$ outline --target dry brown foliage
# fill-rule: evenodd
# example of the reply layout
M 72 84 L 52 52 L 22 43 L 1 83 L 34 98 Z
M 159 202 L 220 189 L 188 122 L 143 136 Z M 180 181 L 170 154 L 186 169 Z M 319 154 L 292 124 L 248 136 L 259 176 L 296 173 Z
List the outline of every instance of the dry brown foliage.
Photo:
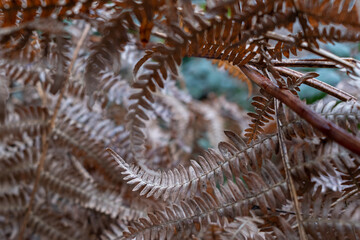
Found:
M 85 0 L 34 0 L 12 1 L 0 0 L 0 230 L 0 239 L 325 239 L 359 239 L 360 233 L 360 141 L 359 136 L 360 106 L 356 99 L 360 95 L 357 86 L 360 73 L 360 63 L 353 59 L 339 57 L 322 49 L 319 43 L 356 42 L 360 41 L 360 3 L 356 0 L 232 0 L 226 1 L 208 0 L 204 10 L 189 0 L 124 0 L 107 1 Z M 195 100 L 186 91 L 179 68 L 184 57 L 209 58 L 248 85 L 250 91 L 262 88 L 252 100 L 255 111 L 249 113 L 222 97 L 213 96 L 206 100 Z M 315 72 L 305 74 L 293 69 L 299 67 L 334 68 L 345 72 L 352 81 L 354 91 L 350 93 L 319 81 Z M 297 93 L 302 83 L 327 92 L 330 96 L 310 106 L 300 100 Z M 198 140 L 205 136 L 215 148 L 204 150 Z M 306 58 L 305 52 L 316 54 L 318 58 Z

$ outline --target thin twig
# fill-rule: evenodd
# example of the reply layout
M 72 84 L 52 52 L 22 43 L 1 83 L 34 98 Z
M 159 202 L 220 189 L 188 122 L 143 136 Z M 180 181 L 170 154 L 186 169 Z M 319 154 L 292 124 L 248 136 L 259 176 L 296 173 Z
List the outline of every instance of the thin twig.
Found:
M 283 162 L 283 164 L 285 171 L 288 187 L 289 188 L 291 197 L 294 204 L 295 211 L 298 224 L 298 228 L 300 237 L 301 240 L 307 240 L 307 236 L 303 225 L 303 221 L 299 203 L 297 193 L 295 187 L 294 181 L 291 174 L 291 167 L 288 155 L 286 146 L 284 141 L 282 129 L 282 124 L 279 118 L 281 118 L 279 110 L 282 106 L 280 101 L 276 99 L 275 101 L 276 121 L 277 123 L 278 137 L 280 148 L 281 157 Z
M 305 84 L 319 90 L 324 92 L 341 100 L 344 101 L 356 100 L 356 97 L 355 97 L 348 93 L 321 81 L 314 78 L 310 78 L 312 79 L 306 79 L 303 84 Z M 273 67 L 279 72 L 288 76 L 299 78 L 305 75 L 299 72 L 288 68 L 282 67 Z
M 47 97 L 46 92 L 40 82 L 37 82 L 36 87 L 38 93 L 41 99 L 42 105 L 43 106 L 47 106 Z
M 338 68 L 337 64 L 327 59 L 322 58 L 320 59 L 283 59 L 280 61 L 276 60 L 272 60 L 271 62 L 274 66 L 285 67 L 292 67 L 313 68 Z M 358 63 L 358 61 L 352 58 L 340 58 L 350 63 L 354 64 Z
M 291 109 L 304 119 L 315 128 L 317 129 L 329 138 L 333 140 L 339 144 L 355 153 L 360 155 L 360 139 L 349 133 L 335 124 L 325 119 L 317 114 L 299 99 L 292 94 L 291 94 L 289 90 L 279 88 L 267 78 L 262 75 L 256 71 L 253 67 L 249 66 L 239 66 L 240 68 L 248 78 L 254 82 L 259 86 L 266 92 L 278 99 L 285 104 Z
M 90 25 L 88 23 L 84 29 L 81 37 L 78 42 L 73 54 L 71 62 L 68 69 L 68 75 L 62 87 L 56 103 L 56 105 L 47 131 L 42 134 L 42 144 L 43 142 L 42 152 L 36 171 L 36 175 L 34 184 L 33 189 L 31 193 L 29 204 L 22 223 L 19 233 L 18 240 L 22 240 L 29 219 L 31 214 L 35 198 L 36 193 L 38 189 L 41 173 L 43 169 L 48 149 L 48 143 L 47 134 L 50 134 L 54 127 L 57 114 L 59 110 L 62 99 L 68 82 L 72 72 L 72 70 L 79 52 L 84 41 L 90 29 Z
M 347 61 L 325 50 L 312 48 L 308 43 L 304 42 L 301 43 L 297 46 L 300 47 L 313 53 L 317 55 L 333 61 L 349 69 L 353 70 L 355 66 Z M 267 38 L 276 40 L 292 44 L 297 44 L 295 38 L 291 36 L 287 36 L 279 34 L 274 32 L 268 31 L 265 35 Z

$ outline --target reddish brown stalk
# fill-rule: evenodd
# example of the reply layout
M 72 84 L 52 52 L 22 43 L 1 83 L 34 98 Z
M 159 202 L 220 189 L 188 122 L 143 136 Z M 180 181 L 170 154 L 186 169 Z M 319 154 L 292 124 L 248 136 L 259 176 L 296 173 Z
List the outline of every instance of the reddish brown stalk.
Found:
M 331 139 L 332 139 L 339 144 L 355 153 L 360 155 L 360 140 L 335 124 L 325 119 L 317 114 L 312 110 L 308 106 L 302 102 L 288 90 L 279 88 L 267 78 L 259 73 L 250 66 L 238 66 L 248 78 L 254 82 L 259 86 L 266 92 L 270 94 L 285 104 L 314 127 Z

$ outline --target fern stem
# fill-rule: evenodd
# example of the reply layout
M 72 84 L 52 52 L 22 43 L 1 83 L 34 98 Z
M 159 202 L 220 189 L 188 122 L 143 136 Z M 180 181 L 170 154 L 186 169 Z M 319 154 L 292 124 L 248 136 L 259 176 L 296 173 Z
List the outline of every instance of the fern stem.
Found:
M 307 79 L 304 81 L 304 85 L 305 84 L 319 90 L 337 98 L 342 101 L 346 101 L 355 100 L 356 102 L 356 97 L 355 97 L 348 93 L 321 81 L 314 78 L 310 78 L 312 79 Z M 288 76 L 290 76 L 298 78 L 302 77 L 304 74 L 301 73 L 294 70 L 282 67 L 275 67 L 275 69 L 284 74 Z
M 314 127 L 331 139 L 348 149 L 355 153 L 360 155 L 360 140 L 356 137 L 354 135 L 350 134 L 335 124 L 325 119 L 317 114 L 286 89 L 282 89 L 278 87 L 274 84 L 267 78 L 259 73 L 250 66 L 239 66 L 240 68 L 249 79 L 253 81 L 259 86 L 266 92 L 270 94 L 284 103 L 291 109 L 304 119 Z
M 59 111 L 61 102 L 65 92 L 67 84 L 71 75 L 72 71 L 74 65 L 81 47 L 84 42 L 87 35 L 90 29 L 90 25 L 88 23 L 84 29 L 81 37 L 78 42 L 76 47 L 73 53 L 72 59 L 68 69 L 68 75 L 63 85 L 60 93 L 58 97 L 50 123 L 49 127 L 47 132 L 46 130 L 42 135 L 42 144 L 43 142 L 42 153 L 36 171 L 35 181 L 34 184 L 33 189 L 31 193 L 29 204 L 26 211 L 25 216 L 20 229 L 18 237 L 19 240 L 22 240 L 28 222 L 31 214 L 34 203 L 36 193 L 38 189 L 41 173 L 43 169 L 48 149 L 48 145 L 47 134 L 53 130 L 58 111 Z
M 327 60 L 329 59 L 324 59 L 320 58 L 322 59 L 283 59 L 280 61 L 276 60 L 272 60 L 271 62 L 274 66 L 283 67 L 294 67 L 315 68 L 338 68 L 336 64 L 332 61 Z M 357 62 L 358 61 L 352 58 L 340 58 L 342 59 L 349 62 L 350 63 L 356 64 Z
M 300 47 L 309 51 L 324 58 L 329 59 L 353 71 L 354 67 L 354 65 L 343 59 L 329 52 L 322 49 L 316 49 L 311 47 L 308 43 L 304 42 L 297 44 L 295 38 L 294 37 L 282 35 L 274 32 L 268 31 L 265 35 L 267 38 L 276 40 L 292 44 L 296 44 Z
M 279 108 L 281 107 L 281 103 L 280 101 L 276 99 L 275 101 L 276 123 L 277 123 L 278 137 L 280 147 L 280 151 L 281 157 L 285 171 L 286 177 L 287 182 L 291 197 L 294 204 L 295 211 L 298 224 L 298 229 L 300 237 L 301 240 L 306 240 L 308 239 L 303 225 L 303 220 L 301 212 L 297 194 L 295 187 L 294 181 L 291 174 L 291 167 L 288 155 L 286 146 L 284 141 L 282 129 L 282 124 L 279 118 L 280 118 Z

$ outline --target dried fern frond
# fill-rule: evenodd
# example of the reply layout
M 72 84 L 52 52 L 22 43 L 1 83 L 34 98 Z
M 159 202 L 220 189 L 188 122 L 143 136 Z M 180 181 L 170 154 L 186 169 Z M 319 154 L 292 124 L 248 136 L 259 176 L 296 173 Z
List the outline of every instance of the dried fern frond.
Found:
M 358 6 L 355 1 L 349 0 L 337 0 L 333 1 L 329 0 L 326 0 L 321 2 L 297 1 L 297 10 L 303 12 L 308 18 L 308 20 L 312 26 L 317 27 L 319 23 L 330 23 L 341 24 L 347 27 L 357 29 L 360 27 L 359 18 Z
M 342 192 L 342 196 L 341 198 L 337 200 L 337 202 L 341 201 L 345 201 L 347 199 L 359 194 L 360 190 L 359 184 L 358 184 L 360 176 L 359 165 L 360 164 L 359 159 L 356 155 L 354 157 L 349 154 L 343 153 L 332 157 L 333 161 L 337 168 L 337 169 L 341 174 L 341 180 L 342 180 L 341 184 L 343 188 Z
M 305 210 L 304 226 L 309 235 L 310 236 L 317 239 L 324 239 L 331 236 L 327 235 L 330 231 L 332 236 L 339 238 L 351 239 L 357 237 L 359 232 L 359 207 L 357 201 L 351 203 L 347 206 L 343 203 L 338 204 L 335 208 L 331 208 L 331 202 L 329 198 L 322 199 L 322 198 L 313 199 L 309 198 L 311 199 L 306 199 L 306 206 L 303 207 L 308 209 L 309 205 L 313 207 L 313 211 Z M 313 200 L 313 203 L 309 202 Z
M 57 36 L 51 37 L 45 33 L 40 36 L 36 35 L 36 38 L 22 49 L 18 51 L 15 49 L 9 52 L 3 54 L 3 58 L 0 64 L 1 73 L 10 84 L 20 84 L 24 86 L 30 85 L 35 86 L 39 83 L 46 91 L 49 87 L 51 93 L 55 94 L 61 88 L 66 76 L 66 70 L 70 61 L 69 58 L 69 52 L 72 46 L 71 40 L 65 34 L 65 32 L 60 32 L 66 36 Z M 16 58 L 21 55 L 23 59 L 19 62 Z M 40 50 L 41 46 L 47 49 L 42 52 Z M 40 45 L 40 39 L 42 40 Z M 44 62 L 48 62 L 45 65 Z
M 264 236 L 261 235 L 260 230 L 258 227 L 258 225 L 263 223 L 263 220 L 255 216 L 246 216 L 244 217 L 239 217 L 235 218 L 235 221 L 231 222 L 229 225 L 225 226 L 225 233 L 222 235 L 222 239 L 244 240 L 247 239 L 264 239 Z
M 355 42 L 359 40 L 359 2 L 352 0 L 327 0 L 317 1 L 295 0 L 208 0 L 205 8 L 188 0 L 133 0 L 111 1 L 76 0 L 8 1 L 2 0 L 0 7 L 0 239 L 180 239 L 310 239 L 337 238 L 356 239 L 359 231 L 359 148 L 360 107 L 355 98 L 346 92 L 322 83 L 315 73 L 301 73 L 291 68 L 331 68 L 346 72 L 351 79 L 358 80 L 360 63 L 354 59 L 339 57 L 325 50 L 320 43 Z M 254 113 L 249 113 L 253 121 L 245 132 L 246 140 L 240 136 L 248 121 L 245 110 L 221 97 L 209 94 L 207 99 L 194 99 L 186 92 L 180 68 L 184 57 L 206 58 L 225 66 L 225 70 L 246 81 L 250 89 L 252 82 L 260 86 L 262 95 L 253 99 Z M 325 99 L 308 106 L 299 99 L 297 93 L 302 82 L 337 98 L 343 102 Z M 204 151 L 204 144 L 218 147 Z M 307 51 L 318 56 L 308 58 Z M 351 82 L 355 93 L 357 83 Z
M 52 133 L 54 145 L 61 147 L 65 147 L 71 150 L 72 154 L 78 157 L 87 164 L 98 167 L 103 171 L 107 173 L 106 178 L 112 179 L 116 182 L 121 182 L 116 171 L 114 171 L 114 167 L 116 163 L 114 163 L 109 155 L 105 152 L 103 150 L 106 146 L 102 140 L 97 140 L 91 137 L 91 133 L 86 132 L 80 128 L 76 127 L 76 123 L 71 122 L 71 120 L 67 118 L 63 118 L 61 122 L 60 120 Z M 77 139 L 82 139 L 82 141 L 77 141 Z
M 74 15 L 75 8 L 77 7 L 79 12 L 86 13 L 91 9 L 93 0 L 79 1 L 74 0 L 64 1 L 48 1 L 40 2 L 31 0 L 27 0 L 24 2 L 18 2 L 14 1 L 10 2 L 1 2 L 0 7 L 0 11 L 2 12 L 1 21 L 1 27 L 9 27 L 21 23 L 32 21 L 37 18 L 46 18 L 51 17 L 52 13 L 57 15 L 53 17 L 56 17 L 60 19 L 70 15 Z M 101 3 L 96 5 L 99 9 L 102 5 Z
M 118 164 L 125 181 L 131 185 L 135 184 L 133 191 L 140 190 L 140 196 L 145 195 L 149 197 L 161 198 L 166 201 L 168 198 L 175 199 L 182 199 L 188 195 L 188 191 L 192 196 L 196 193 L 198 188 L 203 191 L 206 189 L 208 180 L 223 184 L 225 178 L 232 179 L 233 175 L 239 176 L 247 172 L 247 164 L 251 165 L 250 169 L 259 169 L 263 161 L 261 153 L 255 151 L 254 146 L 248 146 L 244 143 L 240 144 L 235 147 L 229 144 L 224 143 L 220 143 L 219 148 L 222 156 L 210 149 L 203 157 L 199 157 L 198 161 L 191 160 L 191 165 L 187 168 L 181 165 L 173 170 L 163 171 L 150 171 L 145 167 L 134 163 L 130 164 L 124 161 L 115 151 L 108 149 L 108 150 Z M 234 142 L 238 143 L 234 136 Z M 243 163 L 243 157 L 247 160 Z
M 245 215 L 248 214 L 254 203 L 259 204 L 262 211 L 267 212 L 267 206 L 273 209 L 281 205 L 288 195 L 285 182 L 281 178 L 273 166 L 267 165 L 261 177 L 253 172 L 243 176 L 247 187 L 246 188 L 241 179 L 236 179 L 236 184 L 229 180 L 227 185 L 225 185 L 219 190 L 214 187 L 214 197 L 204 191 L 201 197 L 195 197 L 189 201 L 181 201 L 180 203 L 169 206 L 163 211 L 158 211 L 153 213 L 149 213 L 147 218 L 142 218 L 132 226 L 128 226 L 129 232 L 124 233 L 122 239 L 129 239 L 140 236 L 146 239 L 170 239 L 176 234 L 185 234 L 185 236 L 195 230 L 199 231 L 203 226 L 209 224 L 210 220 L 222 222 L 221 218 L 225 216 Z M 256 192 L 261 189 L 261 195 L 253 195 L 254 190 Z
M 99 185 L 90 181 L 82 179 L 73 174 L 70 174 L 65 171 L 57 173 L 57 171 L 62 170 L 59 163 L 54 165 L 48 170 L 42 172 L 40 178 L 40 186 L 47 190 L 50 193 L 57 194 L 67 199 L 79 204 L 85 208 L 90 209 L 94 209 L 99 212 L 109 215 L 113 218 L 120 216 L 124 216 L 123 220 L 128 219 L 126 220 L 136 219 L 143 215 L 142 211 L 138 211 L 130 208 L 123 205 L 121 195 L 110 188 L 103 188 Z M 1 174 L 1 183 L 13 186 L 24 182 L 29 183 L 35 176 L 35 166 L 39 159 L 35 148 L 26 148 L 23 152 L 19 152 L 12 158 L 0 159 L 1 169 L 8 169 Z M 19 203 L 11 198 L 5 206 L 9 209 L 20 207 Z M 48 161 L 50 162 L 54 162 L 54 157 L 50 155 Z M 20 201 L 25 201 L 25 197 L 22 194 L 20 199 Z M 5 195 L 5 199 L 9 199 L 9 196 Z
M 263 126 L 271 120 L 275 119 L 271 116 L 275 113 L 274 108 L 274 98 L 271 96 L 266 95 L 264 96 L 259 96 L 253 97 L 253 101 L 252 104 L 255 108 L 256 113 L 248 113 L 248 114 L 252 119 L 248 129 L 245 129 L 246 134 L 245 132 L 244 136 L 248 138 L 248 143 L 256 139 L 258 134 L 264 131 Z
M 333 27 L 322 27 L 324 28 L 317 27 L 313 29 L 308 28 L 304 33 L 300 32 L 297 37 L 299 40 L 302 39 L 314 44 L 318 47 L 319 47 L 317 41 L 320 41 L 325 43 L 329 42 L 332 43 L 337 42 L 341 42 L 358 41 L 360 37 L 359 32 L 357 31 L 353 31 L 348 29 L 345 33 L 341 27 L 337 27 L 331 26 Z
M 6 100 L 7 100 L 9 96 L 9 92 L 8 87 L 6 84 L 1 81 L 0 84 L 0 118 L 0 123 L 3 124 L 5 120 L 6 116 Z
M 31 136 L 41 135 L 42 133 L 46 131 L 49 123 L 49 114 L 47 108 L 35 107 L 17 107 L 15 110 L 13 115 L 9 115 L 5 123 L 0 125 L 0 138 L 4 139 L 15 138 L 21 139 L 22 135 L 26 133 Z
M 166 172 L 150 172 L 143 166 L 126 163 L 118 154 L 113 151 L 109 150 L 112 155 L 117 161 L 121 170 L 125 180 L 131 185 L 135 184 L 134 191 L 141 190 L 139 195 L 153 196 L 157 198 L 161 197 L 165 200 L 169 198 L 184 198 L 189 191 L 192 195 L 196 192 L 197 188 L 205 189 L 207 185 L 207 179 L 213 179 L 220 184 L 223 183 L 223 175 L 231 179 L 233 175 L 239 176 L 246 172 L 249 166 L 253 169 L 257 169 L 262 166 L 263 158 L 272 156 L 265 150 L 277 145 L 277 139 L 271 136 L 259 140 L 248 147 L 243 140 L 235 134 L 227 132 L 227 136 L 232 140 L 235 146 L 225 143 L 219 143 L 219 149 L 222 155 L 221 156 L 212 151 L 207 152 L 204 157 L 200 157 L 198 162 L 192 160 L 189 168 L 180 167 Z M 307 137 L 318 136 L 318 134 L 311 130 L 305 122 L 297 121 L 294 113 L 290 112 L 290 117 L 286 119 L 290 122 L 284 124 L 283 130 L 286 138 L 291 139 L 297 136 L 303 139 Z M 348 111 L 345 115 L 352 119 L 352 110 L 355 115 L 358 110 L 357 104 L 345 103 L 341 103 L 338 108 L 332 108 L 336 102 L 330 102 L 325 109 L 320 102 L 316 107 L 317 111 L 338 121 L 344 117 L 340 114 L 333 114 Z M 359 120 L 357 120 L 352 125 L 357 124 Z
M 71 226 L 65 223 L 67 219 L 66 220 L 59 215 L 54 212 L 43 210 L 36 211 L 30 216 L 29 225 L 38 235 L 49 238 L 58 240 L 73 239 L 77 239 L 81 237 L 81 231 L 79 231 L 79 226 L 80 225 L 76 226 L 73 221 Z
M 108 22 L 104 28 L 102 38 L 100 42 L 94 44 L 91 50 L 91 54 L 88 58 L 84 76 L 86 83 L 86 91 L 88 94 L 93 92 L 98 89 L 99 81 L 102 72 L 112 65 L 115 66 L 116 62 L 120 61 L 120 52 L 124 50 L 124 47 L 129 40 L 127 33 L 128 29 L 134 26 L 134 24 L 130 14 L 128 12 L 124 12 L 114 17 Z M 119 46 L 115 51 L 114 46 Z M 117 72 L 116 68 L 114 72 Z

